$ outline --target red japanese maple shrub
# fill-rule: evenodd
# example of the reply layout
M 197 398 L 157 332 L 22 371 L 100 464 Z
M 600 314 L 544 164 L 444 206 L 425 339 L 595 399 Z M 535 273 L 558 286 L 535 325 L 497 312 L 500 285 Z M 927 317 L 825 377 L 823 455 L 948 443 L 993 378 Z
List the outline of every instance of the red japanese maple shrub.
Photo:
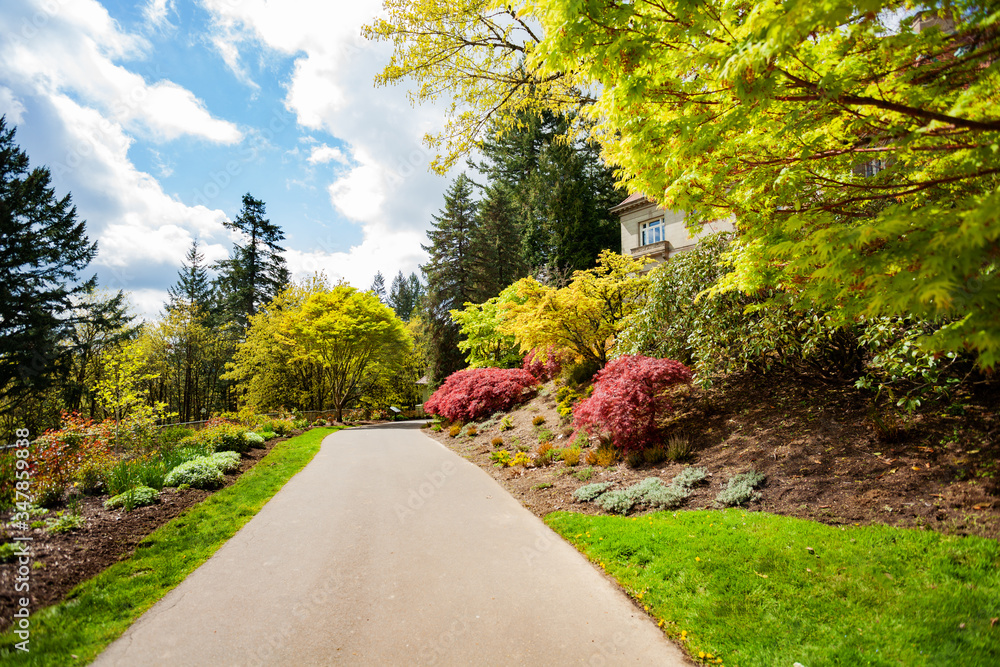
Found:
M 537 348 L 531 350 L 525 357 L 523 361 L 523 369 L 526 370 L 541 382 L 551 381 L 558 376 L 562 369 L 563 361 L 563 355 L 550 345 L 544 353 L 539 353 Z
M 679 362 L 673 360 L 627 355 L 610 362 L 595 375 L 594 390 L 592 396 L 578 404 L 574 411 L 574 427 L 592 434 L 609 436 L 613 444 L 623 452 L 640 451 L 655 442 L 660 430 L 657 421 L 673 409 L 664 391 L 675 385 L 690 383 L 692 375 L 691 370 Z
M 537 379 L 529 372 L 522 369 L 473 368 L 454 372 L 423 406 L 428 413 L 439 415 L 451 421 L 475 421 L 501 411 L 507 411 L 529 399 L 538 383 Z

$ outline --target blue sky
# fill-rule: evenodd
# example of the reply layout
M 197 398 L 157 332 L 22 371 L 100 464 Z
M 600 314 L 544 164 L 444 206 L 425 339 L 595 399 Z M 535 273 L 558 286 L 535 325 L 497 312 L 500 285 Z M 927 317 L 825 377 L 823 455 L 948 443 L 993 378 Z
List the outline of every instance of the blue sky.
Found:
M 141 2 L 83 0 L 23 0 L 0 4 L 0 111 L 17 129 L 17 141 L 35 165 L 49 165 L 58 196 L 70 192 L 91 238 L 99 241 L 100 253 L 92 267 L 104 288 L 129 290 L 136 311 L 150 318 L 157 315 L 192 239 L 199 237 L 210 260 L 225 258 L 233 239 L 221 222 L 237 215 L 244 192 L 266 201 L 269 218 L 285 230 L 288 263 L 297 279 L 319 271 L 366 289 L 375 273 L 413 272 L 426 257 L 420 248 L 433 213 L 439 209 L 449 180 L 427 172 L 430 156 L 420 141 L 426 132 L 439 128 L 443 114 L 433 107 L 411 108 L 403 88 L 375 89 L 371 80 L 389 58 L 389 47 L 360 39 L 360 29 L 381 10 L 380 0 L 358 0 L 352 3 L 250 0 L 145 0 Z

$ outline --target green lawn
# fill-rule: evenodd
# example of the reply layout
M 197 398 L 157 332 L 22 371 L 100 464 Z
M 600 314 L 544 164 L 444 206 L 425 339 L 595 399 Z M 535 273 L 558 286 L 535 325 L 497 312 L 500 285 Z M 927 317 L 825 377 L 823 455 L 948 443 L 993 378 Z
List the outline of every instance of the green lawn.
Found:
M 733 666 L 854 665 L 1000 665 L 1000 621 L 990 622 L 1000 616 L 1000 544 L 993 540 L 879 526 L 838 528 L 800 519 L 738 510 L 665 512 L 639 517 L 591 516 L 561 512 L 548 515 L 545 521 L 617 580 L 658 619 L 669 636 L 682 642 L 697 661 Z
M 81 664 L 92 660 L 112 641 L 118 637 L 142 614 L 206 560 L 256 514 L 273 495 L 318 452 L 322 439 L 338 428 L 314 429 L 276 445 L 271 452 L 234 484 L 220 491 L 163 526 L 141 543 L 131 558 L 116 564 L 75 588 L 64 602 L 33 614 L 30 620 L 30 652 L 26 654 L 12 647 L 20 639 L 10 633 L 0 638 L 0 662 L 30 665 L 54 665 Z

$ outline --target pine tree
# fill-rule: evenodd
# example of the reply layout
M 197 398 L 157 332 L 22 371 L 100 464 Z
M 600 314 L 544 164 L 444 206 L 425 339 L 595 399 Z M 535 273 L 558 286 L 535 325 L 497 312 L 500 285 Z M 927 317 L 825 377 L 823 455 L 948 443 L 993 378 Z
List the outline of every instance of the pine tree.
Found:
M 373 282 L 369 290 L 372 293 L 384 304 L 386 303 L 386 295 L 385 280 L 381 271 L 378 271 L 374 277 Z
M 420 267 L 426 277 L 427 285 L 423 308 L 430 341 L 430 374 L 433 381 L 440 381 L 466 364 L 457 346 L 459 341 L 459 327 L 451 319 L 449 310 L 462 308 L 466 302 L 474 302 L 478 300 L 471 277 L 474 261 L 472 250 L 472 236 L 477 205 L 472 197 L 472 181 L 464 174 L 460 174 L 445 194 L 445 206 L 433 219 L 433 229 L 429 231 L 430 245 L 421 247 L 431 255 L 429 261 Z
M 265 304 L 276 296 L 288 282 L 289 274 L 282 254 L 285 249 L 277 244 L 285 238 L 280 228 L 265 218 L 266 209 L 263 201 L 255 199 L 248 193 L 243 196 L 243 207 L 240 214 L 235 220 L 224 223 L 227 228 L 240 232 L 246 240 L 245 245 L 235 244 L 229 259 L 218 263 L 219 275 L 217 283 L 221 293 L 221 306 L 227 316 L 245 329 L 251 317 Z
M 6 117 L 0 117 L 0 276 L 0 409 L 9 409 L 33 390 L 51 384 L 51 372 L 73 348 L 61 344 L 81 316 L 74 312 L 74 300 L 95 288 L 96 276 L 81 281 L 80 274 L 97 254 L 97 244 L 89 241 L 85 233 L 85 221 L 78 220 L 69 193 L 58 200 L 50 184 L 51 174 L 47 168 L 39 167 L 29 170 L 28 156 L 14 143 L 15 127 L 7 128 Z
M 186 256 L 186 260 L 178 274 L 178 279 L 174 286 L 168 288 L 169 301 L 166 307 L 168 312 L 173 310 L 181 300 L 207 310 L 211 296 L 211 287 L 206 267 L 204 265 L 204 255 L 198 249 L 198 238 L 192 241 L 191 246 Z

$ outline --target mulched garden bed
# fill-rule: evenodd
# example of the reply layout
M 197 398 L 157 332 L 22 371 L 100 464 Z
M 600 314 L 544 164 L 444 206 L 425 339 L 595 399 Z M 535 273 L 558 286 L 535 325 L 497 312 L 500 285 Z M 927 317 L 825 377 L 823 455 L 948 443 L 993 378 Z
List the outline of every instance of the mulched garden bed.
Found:
M 164 488 L 156 504 L 135 509 L 131 512 L 105 509 L 103 503 L 109 496 L 83 497 L 79 503 L 79 511 L 86 521 L 85 526 L 66 533 L 52 534 L 41 528 L 32 529 L 32 570 L 30 578 L 31 610 L 36 611 L 62 600 L 73 587 L 99 573 L 116 562 L 128 558 L 143 539 L 161 526 L 212 495 L 216 491 Z M 0 632 L 8 627 L 12 619 L 16 598 L 24 594 L 15 592 L 15 563 L 0 564 Z M 256 465 L 276 444 L 288 438 L 276 438 L 242 455 L 241 469 L 225 476 L 224 488 L 233 485 L 242 474 Z M 7 524 L 11 511 L 0 512 L 0 522 Z M 69 511 L 61 506 L 59 511 Z
M 590 479 L 577 479 L 586 463 L 571 468 L 560 462 L 537 468 L 495 468 L 490 459 L 492 438 L 502 435 L 509 450 L 515 437 L 536 449 L 538 428 L 531 421 L 540 414 L 547 420 L 541 427 L 556 433 L 555 447 L 566 447 L 573 429 L 557 414 L 551 386 L 511 415 L 516 428 L 501 432 L 498 419 L 473 437 L 450 438 L 447 431 L 425 432 L 483 468 L 539 517 L 556 510 L 602 513 L 594 504 L 576 502 L 571 493 L 585 483 L 609 481 L 625 487 L 653 475 L 669 482 L 686 464 L 708 468 L 708 483 L 699 486 L 681 509 L 713 509 L 715 497 L 732 475 L 752 469 L 767 474 L 760 501 L 751 503 L 748 509 L 811 519 L 834 525 L 879 523 L 930 529 L 946 533 L 1000 538 L 1000 396 L 995 386 L 977 396 L 966 396 L 948 406 L 932 406 L 913 416 L 901 417 L 894 433 L 878 427 L 871 417 L 871 394 L 848 386 L 804 385 L 795 378 L 774 374 L 730 378 L 710 390 L 686 390 L 677 395 L 677 410 L 664 433 L 688 437 L 694 452 L 685 464 L 667 463 L 634 469 L 620 462 L 608 468 L 592 467 Z

